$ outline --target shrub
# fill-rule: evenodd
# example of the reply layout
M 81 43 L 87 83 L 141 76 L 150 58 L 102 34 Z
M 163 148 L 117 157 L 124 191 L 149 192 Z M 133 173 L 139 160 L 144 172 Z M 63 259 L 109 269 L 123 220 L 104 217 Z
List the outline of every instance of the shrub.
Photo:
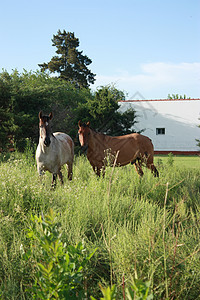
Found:
M 84 269 L 88 261 L 92 256 L 96 250 L 88 255 L 81 242 L 80 242 L 75 246 L 63 244 L 61 240 L 61 236 L 59 231 L 59 227 L 54 212 L 50 208 L 50 211 L 44 218 L 35 216 L 31 218 L 32 222 L 27 235 L 31 242 L 30 248 L 25 252 L 23 254 L 23 258 L 29 262 L 31 261 L 35 264 L 34 272 L 34 283 L 26 289 L 31 293 L 33 299 L 45 299 L 43 300 L 52 299 L 82 299 L 84 295 L 84 286 L 83 282 L 84 276 Z

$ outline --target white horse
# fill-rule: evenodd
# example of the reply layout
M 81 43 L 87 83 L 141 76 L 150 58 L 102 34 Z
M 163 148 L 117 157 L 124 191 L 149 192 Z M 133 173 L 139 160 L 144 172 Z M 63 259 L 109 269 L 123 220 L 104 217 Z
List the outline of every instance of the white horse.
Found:
M 37 168 L 39 175 L 42 175 L 46 170 L 53 174 L 52 181 L 52 185 L 56 185 L 56 179 L 58 175 L 63 185 L 63 177 L 61 172 L 61 168 L 64 164 L 68 164 L 68 179 L 71 180 L 72 178 L 72 170 L 74 155 L 74 144 L 70 136 L 64 133 L 58 132 L 51 134 L 51 128 L 49 123 L 53 116 L 51 112 L 48 116 L 42 114 L 40 110 L 39 117 L 39 125 L 40 131 L 39 129 L 40 134 L 39 141 L 36 152 L 36 156 Z

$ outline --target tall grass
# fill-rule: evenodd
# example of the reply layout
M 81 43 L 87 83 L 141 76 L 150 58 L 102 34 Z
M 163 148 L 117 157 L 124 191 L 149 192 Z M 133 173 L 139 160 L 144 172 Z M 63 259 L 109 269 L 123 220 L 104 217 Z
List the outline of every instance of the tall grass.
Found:
M 67 181 L 67 172 L 64 170 L 64 186 L 57 185 L 55 190 L 50 189 L 51 175 L 46 173 L 41 183 L 36 170 L 35 162 L 29 150 L 22 154 L 16 153 L 7 158 L 1 159 L 0 170 L 0 294 L 2 299 L 29 299 L 24 287 L 32 284 L 34 268 L 24 263 L 20 249 L 25 249 L 29 242 L 26 237 L 26 230 L 30 225 L 31 214 L 44 214 L 51 208 L 57 213 L 62 234 L 63 243 L 75 245 L 81 241 L 91 253 L 95 248 L 99 248 L 89 263 L 85 278 L 85 287 L 86 295 L 99 299 L 101 295 L 99 284 L 107 286 L 115 283 L 117 290 L 117 299 L 123 299 L 123 286 L 129 287 L 134 278 L 138 278 L 145 282 L 150 281 L 150 287 L 155 299 L 198 299 L 200 292 L 200 242 L 199 238 L 200 220 L 200 168 L 179 168 L 174 157 L 174 163 L 168 163 L 168 160 L 159 163 L 160 178 L 154 178 L 147 169 L 143 178 L 139 178 L 132 165 L 121 168 L 107 168 L 104 178 L 96 176 L 85 157 L 76 157 L 74 165 L 74 173 L 72 182 Z

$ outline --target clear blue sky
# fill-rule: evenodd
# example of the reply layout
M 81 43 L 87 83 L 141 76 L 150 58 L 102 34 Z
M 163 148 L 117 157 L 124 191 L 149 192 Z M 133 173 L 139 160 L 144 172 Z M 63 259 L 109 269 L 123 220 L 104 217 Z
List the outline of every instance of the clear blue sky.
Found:
M 89 67 L 96 75 L 96 83 L 90 87 L 94 89 L 98 86 L 114 83 L 117 88 L 128 93 L 127 99 L 133 98 L 138 91 L 146 99 L 166 98 L 169 93 L 176 93 L 200 99 L 200 0 L 194 0 L 90 0 L 55 0 L 29 0 L 8 0 L 1 1 L 0 34 L 1 39 L 0 54 L 0 70 L 5 69 L 9 72 L 16 68 L 22 73 L 23 68 L 29 71 L 39 69 L 38 64 L 49 61 L 56 52 L 51 41 L 52 37 L 59 29 L 74 32 L 80 43 L 79 50 L 92 59 L 92 63 Z

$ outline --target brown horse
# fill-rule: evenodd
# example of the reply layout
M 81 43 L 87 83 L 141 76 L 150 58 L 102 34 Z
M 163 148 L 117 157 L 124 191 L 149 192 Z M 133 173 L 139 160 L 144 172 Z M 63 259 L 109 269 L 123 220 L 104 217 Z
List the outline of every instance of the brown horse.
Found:
M 83 150 L 87 150 L 87 157 L 89 161 L 97 175 L 100 175 L 101 171 L 105 168 L 108 155 L 109 153 L 109 163 L 113 164 L 116 156 L 116 166 L 122 166 L 126 165 L 130 163 L 135 165 L 136 170 L 141 177 L 143 175 L 142 164 L 145 164 L 147 168 L 149 168 L 156 178 L 159 176 L 158 171 L 154 165 L 153 162 L 154 149 L 151 140 L 147 137 L 138 133 L 134 133 L 122 136 L 117 136 L 113 137 L 100 133 L 95 132 L 94 130 L 90 128 L 90 123 L 84 124 L 80 120 L 78 124 L 79 128 L 78 132 L 79 136 L 79 140 Z
M 53 174 L 52 185 L 56 185 L 56 179 L 58 175 L 63 185 L 63 177 L 61 172 L 61 168 L 64 164 L 68 164 L 68 179 L 71 180 L 72 178 L 72 170 L 74 155 L 74 144 L 70 136 L 64 133 L 59 132 L 51 133 L 51 129 L 50 122 L 53 116 L 51 112 L 48 116 L 40 112 L 39 115 L 39 122 L 40 134 L 39 143 L 37 147 L 36 154 L 37 167 L 39 175 L 43 175 L 43 172 L 48 171 Z

